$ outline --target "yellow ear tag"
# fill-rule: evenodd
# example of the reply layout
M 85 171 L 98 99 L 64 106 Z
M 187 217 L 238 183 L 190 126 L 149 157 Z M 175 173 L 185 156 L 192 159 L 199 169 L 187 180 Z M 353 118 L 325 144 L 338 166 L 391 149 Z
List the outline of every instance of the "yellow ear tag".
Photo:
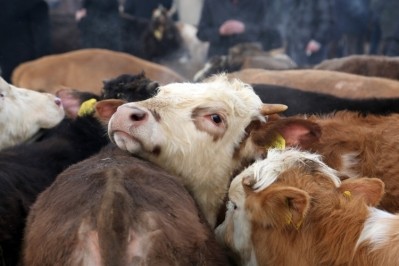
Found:
M 94 112 L 94 105 L 96 104 L 97 100 L 93 98 L 82 103 L 78 112 L 78 116 L 82 116 L 89 115 Z
M 158 41 L 162 39 L 162 35 L 163 35 L 161 30 L 155 30 L 157 31 L 153 31 L 155 32 L 153 33 L 155 37 Z
M 279 134 L 278 134 L 275 139 L 273 143 L 271 144 L 269 148 L 281 149 L 285 149 L 286 143 L 284 137 Z
M 349 191 L 344 191 L 343 193 L 344 197 L 348 198 L 349 200 L 351 197 L 351 192 Z

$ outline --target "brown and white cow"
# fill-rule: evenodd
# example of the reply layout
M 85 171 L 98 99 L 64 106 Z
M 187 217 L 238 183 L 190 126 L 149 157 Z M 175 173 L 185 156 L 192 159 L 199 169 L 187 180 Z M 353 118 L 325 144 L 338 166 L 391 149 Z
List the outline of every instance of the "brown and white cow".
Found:
M 191 191 L 210 224 L 215 226 L 218 210 L 223 204 L 230 180 L 234 172 L 242 168 L 242 164 L 259 157 L 263 151 L 254 146 L 243 144 L 250 131 L 266 121 L 265 115 L 285 110 L 287 106 L 281 105 L 271 105 L 263 104 L 250 86 L 238 80 L 229 81 L 225 76 L 218 76 L 204 83 L 173 83 L 160 87 L 157 95 L 144 101 L 129 103 L 120 106 L 109 122 L 108 130 L 111 140 L 121 148 L 156 163 L 168 171 L 180 177 L 183 184 Z
M 4 79 L 0 78 L 0 150 L 20 143 L 26 141 L 38 132 L 42 128 L 50 128 L 56 126 L 64 117 L 64 110 L 60 99 L 50 94 L 37 92 L 22 88 L 19 88 L 7 83 Z
M 64 86 L 94 93 L 99 95 L 104 81 L 113 78 L 122 74 L 136 74 L 144 71 L 147 77 L 162 84 L 166 84 L 172 82 L 179 82 L 185 79 L 169 68 L 125 53 L 102 49 L 82 49 L 61 54 L 47 56 L 21 64 L 14 71 L 12 75 L 12 81 L 14 85 L 36 90 L 41 90 L 55 93 L 59 86 Z
M 380 179 L 371 178 L 348 179 L 341 182 L 337 172 L 321 161 L 321 156 L 293 149 L 286 150 L 270 150 L 265 160 L 254 163 L 233 180 L 229 192 L 229 201 L 226 219 L 216 230 L 217 238 L 238 254 L 240 265 L 396 265 L 399 260 L 399 238 L 397 232 L 399 225 L 399 216 L 374 208 L 383 194 L 384 184 Z

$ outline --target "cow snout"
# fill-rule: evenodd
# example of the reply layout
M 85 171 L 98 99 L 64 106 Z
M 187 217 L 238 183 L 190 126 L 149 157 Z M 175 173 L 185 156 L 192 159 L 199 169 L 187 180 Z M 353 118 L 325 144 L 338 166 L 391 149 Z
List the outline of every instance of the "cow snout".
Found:
M 134 108 L 131 112 L 130 116 L 129 116 L 131 121 L 136 122 L 138 122 L 146 120 L 147 116 L 147 113 L 144 111 L 140 109 Z
M 148 120 L 148 115 L 147 111 L 135 106 L 125 106 L 125 105 L 119 107 L 117 112 L 120 120 L 126 121 L 124 123 L 136 126 L 138 126 L 144 123 Z

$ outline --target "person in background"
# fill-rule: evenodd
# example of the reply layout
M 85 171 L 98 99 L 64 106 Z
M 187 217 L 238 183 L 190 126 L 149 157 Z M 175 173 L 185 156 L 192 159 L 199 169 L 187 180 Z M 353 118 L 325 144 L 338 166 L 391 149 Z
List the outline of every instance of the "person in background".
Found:
M 78 26 L 75 16 L 76 11 L 80 9 L 82 5 L 82 0 L 45 0 L 49 3 L 50 20 L 52 45 L 52 54 L 62 53 L 67 52 L 81 48 L 80 32 Z
M 349 1 L 345 0 L 335 0 L 333 11 L 334 19 L 334 32 L 335 38 L 332 42 L 332 46 L 334 45 L 336 49 L 334 57 L 342 57 L 354 54 L 364 54 L 366 51 L 365 46 L 370 34 L 370 26 L 372 17 L 369 0 L 353 0 Z
M 381 38 L 380 45 L 378 53 L 384 55 L 392 55 L 391 51 L 397 44 L 399 38 L 397 30 L 398 26 L 399 12 L 399 0 L 370 0 L 372 9 L 375 13 L 377 17 L 381 32 Z
M 144 31 L 148 25 L 154 11 L 160 4 L 168 10 L 172 8 L 173 0 L 144 1 L 140 0 L 125 0 L 123 7 L 122 20 L 122 51 L 141 57 L 143 57 L 141 49 L 141 45 L 140 41 Z
M 51 49 L 49 11 L 48 4 L 43 0 L 10 0 L 6 1 L 2 1 L 0 12 L 0 34 L 1 38 L 0 45 L 0 66 L 2 70 L 2 76 L 7 82 L 11 82 L 11 76 L 13 69 L 21 63 L 41 57 L 50 53 Z
M 265 36 L 266 28 L 264 21 L 266 13 L 267 3 L 265 0 L 205 0 L 202 10 L 198 27 L 197 37 L 202 41 L 209 42 L 208 58 L 217 55 L 226 55 L 229 48 L 239 43 L 252 42 L 258 42 L 262 43 L 267 36 Z
M 76 19 L 78 22 L 78 26 L 80 30 L 80 35 L 82 43 L 82 48 L 100 48 L 113 50 L 117 51 L 121 50 L 120 37 L 120 27 L 119 4 L 118 0 L 83 0 L 81 9 L 76 12 Z
M 286 52 L 297 64 L 299 66 L 303 67 L 315 65 L 327 58 L 328 43 L 332 40 L 333 22 L 333 0 L 291 0 L 288 18 L 285 33 Z

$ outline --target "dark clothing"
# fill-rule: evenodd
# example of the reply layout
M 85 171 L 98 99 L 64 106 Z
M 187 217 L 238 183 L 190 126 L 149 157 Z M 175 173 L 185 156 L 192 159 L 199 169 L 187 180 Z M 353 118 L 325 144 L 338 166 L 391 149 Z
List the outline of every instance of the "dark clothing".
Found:
M 117 0 L 84 0 L 82 7 L 86 9 L 86 16 L 79 21 L 78 26 L 81 31 L 82 48 L 101 48 L 119 51 L 120 49 L 120 26 L 119 5 Z
M 349 1 L 345 0 L 335 0 L 333 11 L 335 24 L 334 27 L 334 38 L 337 46 L 336 57 L 347 56 L 353 54 L 363 54 L 366 42 L 369 37 L 371 19 L 370 0 L 353 0 Z
M 331 41 L 332 35 L 333 20 L 332 13 L 333 3 L 329 0 L 293 0 L 289 12 L 289 18 L 287 22 L 286 40 L 287 44 L 286 51 L 289 56 L 300 66 L 309 66 L 317 64 L 327 58 L 327 44 Z M 321 44 L 321 49 L 318 51 L 309 55 L 306 54 L 306 47 L 310 40 L 314 40 Z
M 385 42 L 384 50 L 383 51 L 385 55 L 390 56 L 399 56 L 399 21 L 397 20 L 396 26 L 396 30 L 393 32 L 391 37 L 386 39 Z
M 148 1 L 138 0 L 126 0 L 123 8 L 124 12 L 128 16 L 123 16 L 122 21 L 122 49 L 123 51 L 140 57 L 144 57 L 142 50 L 141 43 L 142 36 L 145 30 L 148 26 L 154 10 L 160 5 L 164 7 L 169 10 L 172 6 L 173 2 L 172 0 Z
M 266 6 L 267 4 L 265 0 L 240 0 L 236 1 L 226 0 L 205 0 L 204 3 L 198 28 L 197 36 L 201 41 L 210 42 L 208 53 L 209 58 L 215 55 L 226 55 L 229 48 L 239 43 L 250 42 L 262 42 L 262 34 L 267 30 L 263 23 L 266 12 Z M 219 33 L 219 27 L 226 21 L 232 19 L 239 20 L 245 24 L 245 31 L 241 34 L 236 34 L 228 36 L 221 36 Z
M 394 40 L 398 38 L 397 28 L 399 13 L 399 0 L 371 0 L 371 7 L 375 14 L 377 20 L 380 27 L 381 33 L 381 43 L 380 52 L 384 55 L 390 55 L 389 51 L 396 45 Z
M 1 38 L 0 45 L 0 64 L 2 72 L 2 76 L 6 81 L 10 82 L 11 74 L 15 67 L 24 62 L 49 54 L 51 49 L 50 32 L 49 12 L 47 3 L 42 0 L 13 0 L 11 1 L 2 1 L 2 5 L 0 11 L 0 34 Z
M 152 17 L 152 13 L 160 4 L 164 7 L 169 10 L 172 6 L 172 0 L 145 1 L 141 0 L 126 0 L 126 1 L 124 5 L 124 12 L 133 16 L 141 18 L 144 18 L 148 20 Z

